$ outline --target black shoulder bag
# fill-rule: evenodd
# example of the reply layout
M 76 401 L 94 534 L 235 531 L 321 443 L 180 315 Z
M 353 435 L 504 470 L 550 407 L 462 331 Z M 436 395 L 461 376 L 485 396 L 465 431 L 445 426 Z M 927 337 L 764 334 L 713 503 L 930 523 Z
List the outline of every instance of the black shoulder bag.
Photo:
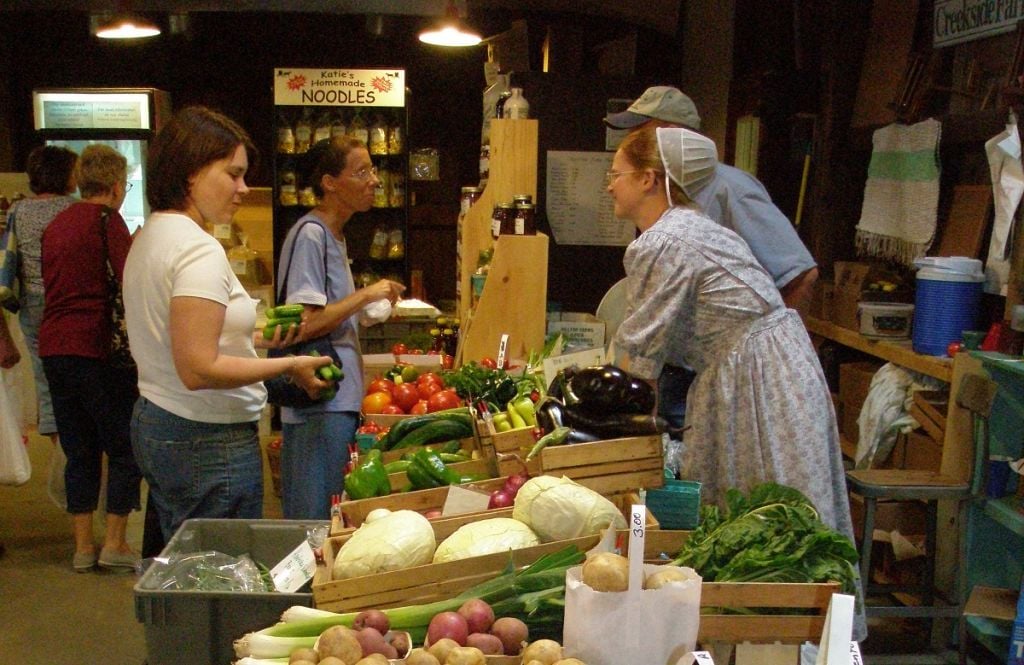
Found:
M 281 375 L 264 382 L 268 395 L 268 402 L 274 405 L 295 408 L 306 408 L 320 404 L 324 400 L 311 398 L 302 387 L 292 382 L 289 376 Z M 341 368 L 342 363 L 332 344 L 329 333 L 325 335 L 286 347 L 267 350 L 270 358 L 290 356 L 319 355 L 332 358 L 335 365 Z M 287 295 L 287 279 L 294 256 L 295 245 L 301 226 L 296 231 L 288 258 L 288 262 L 277 294 L 277 302 L 283 303 Z M 325 278 L 325 295 L 328 291 L 327 286 L 329 284 L 327 260 L 327 235 L 325 230 L 324 260 Z M 307 220 L 303 225 L 315 222 Z
M 116 367 L 127 369 L 134 368 L 136 365 L 130 351 L 129 340 L 126 327 L 122 285 L 111 262 L 108 243 L 108 222 L 112 209 L 103 205 L 100 214 L 100 232 L 105 258 L 105 266 L 107 289 L 108 318 L 110 325 L 110 341 L 108 361 Z

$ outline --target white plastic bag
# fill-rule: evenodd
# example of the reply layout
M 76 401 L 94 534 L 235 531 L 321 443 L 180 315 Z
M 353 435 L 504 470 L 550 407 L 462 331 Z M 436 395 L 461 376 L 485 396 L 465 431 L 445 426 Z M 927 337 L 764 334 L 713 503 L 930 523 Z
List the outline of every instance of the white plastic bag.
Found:
M 684 582 L 672 582 L 658 589 L 642 589 L 643 579 L 665 566 L 642 564 L 646 507 L 632 506 L 630 535 L 630 588 L 623 592 L 597 592 L 582 582 L 582 565 L 571 568 L 566 572 L 565 611 L 563 643 L 567 656 L 577 658 L 591 665 L 621 665 L 625 663 L 642 663 L 646 665 L 672 665 L 695 648 L 699 624 L 700 610 L 701 579 L 692 569 L 682 568 L 690 577 Z
M 392 304 L 386 299 L 379 299 L 368 304 L 360 310 L 359 317 L 360 324 L 364 327 L 369 327 L 386 321 L 390 318 L 392 311 Z
M 26 483 L 31 476 L 31 465 L 26 446 L 22 436 L 20 424 L 20 416 L 11 397 L 16 394 L 16 387 L 12 371 L 0 370 L 0 428 L 0 484 L 17 486 Z

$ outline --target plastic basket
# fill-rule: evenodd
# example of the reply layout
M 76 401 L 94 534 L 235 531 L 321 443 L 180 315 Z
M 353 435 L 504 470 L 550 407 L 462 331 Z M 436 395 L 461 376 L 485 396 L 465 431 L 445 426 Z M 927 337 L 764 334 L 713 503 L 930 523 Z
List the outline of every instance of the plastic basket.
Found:
M 681 530 L 688 530 L 696 528 L 699 523 L 700 491 L 701 485 L 698 481 L 666 479 L 665 484 L 661 489 L 651 489 L 646 492 L 646 504 L 660 524 L 662 529 Z

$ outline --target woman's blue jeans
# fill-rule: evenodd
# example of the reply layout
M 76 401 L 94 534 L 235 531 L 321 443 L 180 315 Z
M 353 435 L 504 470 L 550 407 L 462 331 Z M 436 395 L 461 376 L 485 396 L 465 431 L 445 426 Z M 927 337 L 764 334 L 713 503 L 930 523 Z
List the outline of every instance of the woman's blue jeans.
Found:
M 354 440 L 359 415 L 354 412 L 322 412 L 305 414 L 306 421 L 301 424 L 282 423 L 282 452 L 281 459 L 282 505 L 284 519 L 330 519 L 331 495 L 340 495 L 344 485 L 344 470 L 350 459 L 348 447 Z
M 155 503 L 164 537 L 169 540 L 184 520 L 192 518 L 230 518 L 261 519 L 263 512 L 263 482 L 262 459 L 256 422 L 228 424 L 198 422 L 179 417 L 140 397 L 136 403 L 132 418 L 132 442 L 136 458 L 149 487 L 149 500 Z

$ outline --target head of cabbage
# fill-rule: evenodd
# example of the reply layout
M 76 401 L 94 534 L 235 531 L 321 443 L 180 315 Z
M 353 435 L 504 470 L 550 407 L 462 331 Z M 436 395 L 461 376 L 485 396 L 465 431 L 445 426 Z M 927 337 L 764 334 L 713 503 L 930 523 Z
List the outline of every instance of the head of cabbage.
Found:
M 433 558 L 434 563 L 450 561 L 539 545 L 541 541 L 531 528 L 514 518 L 492 518 L 465 524 L 454 532 L 438 546 Z
M 364 523 L 347 540 L 336 555 L 332 571 L 334 579 L 341 579 L 412 567 L 430 563 L 436 546 L 434 531 L 432 525 L 423 515 L 411 510 L 399 510 Z
M 529 526 L 545 542 L 596 534 L 610 526 L 617 529 L 626 527 L 626 521 L 620 509 L 605 497 L 565 477 L 538 476 L 531 479 L 521 487 L 514 501 L 513 518 Z

